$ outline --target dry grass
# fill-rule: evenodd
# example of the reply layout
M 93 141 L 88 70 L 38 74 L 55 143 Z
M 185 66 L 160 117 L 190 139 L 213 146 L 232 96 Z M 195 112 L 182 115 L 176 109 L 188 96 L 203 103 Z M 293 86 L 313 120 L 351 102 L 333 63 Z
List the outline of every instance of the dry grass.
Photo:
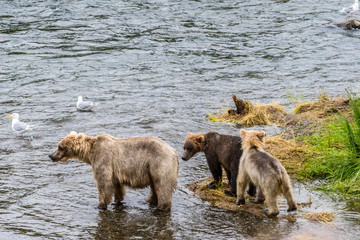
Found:
M 326 94 L 321 94 L 318 100 L 311 102 L 307 102 L 299 103 L 294 109 L 294 113 L 296 114 L 307 113 L 311 113 L 305 115 L 310 116 L 313 118 L 317 118 L 317 119 L 326 117 L 334 113 L 340 112 L 344 112 L 345 113 L 349 111 L 348 104 L 349 100 L 340 97 L 333 99 L 329 98 Z
M 307 148 L 302 142 L 296 141 L 293 139 L 284 139 L 282 134 L 275 136 L 266 138 L 266 151 L 267 151 L 278 159 L 279 159 L 282 164 L 287 170 L 288 174 L 293 175 L 297 173 L 301 166 L 304 160 L 304 155 L 306 154 Z
M 212 114 L 208 114 L 210 120 L 216 122 L 229 122 L 238 124 L 244 126 L 265 125 L 278 124 L 280 125 L 284 123 L 283 118 L 286 114 L 283 107 L 277 104 L 265 105 L 257 104 L 256 105 L 250 104 L 246 104 L 246 108 L 247 114 L 237 114 L 235 110 L 229 109 L 224 108 L 218 113 L 214 115 Z M 244 102 L 249 103 L 249 100 Z
M 326 212 L 321 212 L 317 213 L 310 213 L 305 215 L 305 219 L 311 220 L 312 221 L 325 222 L 327 224 L 331 224 L 329 223 L 335 219 L 335 218 L 334 214 Z
M 276 103 L 265 105 L 259 103 L 253 104 L 249 101 L 242 101 L 244 104 L 244 108 L 243 113 L 238 114 L 236 110 L 229 108 L 223 108 L 218 114 L 208 114 L 210 121 L 219 122 L 231 122 L 246 127 L 250 127 L 256 125 L 272 125 L 274 124 L 285 127 L 290 127 L 298 125 L 305 126 L 312 125 L 310 124 L 328 120 L 330 116 L 340 112 L 346 115 L 349 115 L 350 109 L 348 104 L 349 100 L 342 98 L 331 99 L 324 93 L 322 93 L 317 101 L 299 103 L 294 109 L 294 114 L 289 114 L 285 112 L 284 107 Z

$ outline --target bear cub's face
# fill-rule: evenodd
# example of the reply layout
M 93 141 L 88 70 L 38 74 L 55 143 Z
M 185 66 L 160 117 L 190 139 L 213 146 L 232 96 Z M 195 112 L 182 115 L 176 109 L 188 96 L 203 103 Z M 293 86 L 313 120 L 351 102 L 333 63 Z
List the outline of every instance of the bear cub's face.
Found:
M 72 150 L 72 143 L 74 140 L 75 136 L 67 136 L 59 142 L 57 149 L 50 155 L 49 156 L 52 161 L 56 162 L 58 161 L 65 162 L 69 159 L 74 157 L 74 154 Z
M 195 134 L 189 133 L 186 138 L 185 140 L 184 147 L 184 151 L 182 157 L 183 160 L 186 161 L 190 159 L 192 157 L 197 153 L 203 150 L 205 142 L 205 139 L 203 134 Z

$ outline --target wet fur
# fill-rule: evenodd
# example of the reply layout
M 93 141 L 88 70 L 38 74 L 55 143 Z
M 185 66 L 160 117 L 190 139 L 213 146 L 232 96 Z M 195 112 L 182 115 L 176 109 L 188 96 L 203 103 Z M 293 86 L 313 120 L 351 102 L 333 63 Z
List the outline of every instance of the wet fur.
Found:
M 216 132 L 209 132 L 206 134 L 197 134 L 189 133 L 185 139 L 184 148 L 182 159 L 186 161 L 199 152 L 204 152 L 209 168 L 214 179 L 214 181 L 209 184 L 208 188 L 214 188 L 218 185 L 220 185 L 222 180 L 222 168 L 224 168 L 228 178 L 230 186 L 230 191 L 226 191 L 227 195 L 236 196 L 236 181 L 238 172 L 239 162 L 242 153 L 241 144 L 241 138 L 237 136 L 224 135 Z M 254 186 L 251 184 L 248 191 L 250 195 L 255 195 L 256 190 Z
M 242 140 L 243 153 L 240 160 L 239 171 L 237 179 L 237 199 L 236 204 L 245 204 L 244 192 L 247 185 L 250 180 L 254 183 L 257 189 L 257 196 L 255 202 L 260 203 L 266 199 L 269 209 L 268 216 L 276 216 L 279 212 L 276 199 L 278 194 L 282 193 L 286 199 L 289 207 L 287 211 L 292 211 L 297 209 L 297 207 L 293 196 L 289 177 L 285 169 L 278 160 L 263 150 L 265 143 L 265 132 L 261 131 L 247 131 L 242 129 L 240 133 Z
M 58 147 L 49 157 L 54 161 L 60 161 L 65 162 L 71 158 L 75 158 L 91 165 L 94 177 L 97 184 L 99 196 L 99 209 L 106 209 L 111 200 L 113 195 L 116 204 L 120 204 L 124 197 L 125 193 L 125 185 L 134 188 L 142 188 L 150 186 L 150 195 L 147 201 L 152 204 L 156 205 L 159 210 L 170 211 L 173 191 L 176 189 L 178 173 L 178 156 L 175 150 L 162 140 L 154 137 L 141 137 L 125 139 L 117 139 L 107 134 L 103 134 L 95 137 L 87 136 L 83 134 L 70 134 L 59 142 Z

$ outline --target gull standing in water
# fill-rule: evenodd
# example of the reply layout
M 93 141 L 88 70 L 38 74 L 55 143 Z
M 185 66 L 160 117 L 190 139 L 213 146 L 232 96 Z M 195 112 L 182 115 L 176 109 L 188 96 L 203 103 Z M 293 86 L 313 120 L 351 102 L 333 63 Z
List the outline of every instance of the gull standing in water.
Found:
M 358 12 L 359 8 L 359 5 L 358 0 L 355 0 L 354 4 L 348 7 L 344 8 L 341 10 L 340 11 L 341 13 L 350 14 L 350 19 L 352 19 L 354 14 Z
M 83 101 L 83 100 L 82 96 L 78 96 L 78 100 L 76 105 L 78 109 L 83 111 L 87 111 L 91 110 L 94 105 L 95 107 L 95 104 L 91 101 Z
M 13 115 L 8 116 L 9 118 L 13 118 L 12 121 L 12 128 L 15 133 L 22 133 L 32 129 L 31 128 L 30 125 L 27 124 L 23 122 L 19 121 L 19 114 L 15 113 L 11 114 Z

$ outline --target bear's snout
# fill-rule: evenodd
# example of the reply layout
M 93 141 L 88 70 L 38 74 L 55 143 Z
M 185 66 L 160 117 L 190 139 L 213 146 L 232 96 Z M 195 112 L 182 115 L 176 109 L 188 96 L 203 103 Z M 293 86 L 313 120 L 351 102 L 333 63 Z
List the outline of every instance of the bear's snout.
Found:
M 181 159 L 185 161 L 186 161 L 188 160 L 189 159 L 184 156 L 182 156 Z
M 53 161 L 57 161 L 60 159 L 58 159 L 54 156 L 51 154 L 50 153 L 49 158 Z

